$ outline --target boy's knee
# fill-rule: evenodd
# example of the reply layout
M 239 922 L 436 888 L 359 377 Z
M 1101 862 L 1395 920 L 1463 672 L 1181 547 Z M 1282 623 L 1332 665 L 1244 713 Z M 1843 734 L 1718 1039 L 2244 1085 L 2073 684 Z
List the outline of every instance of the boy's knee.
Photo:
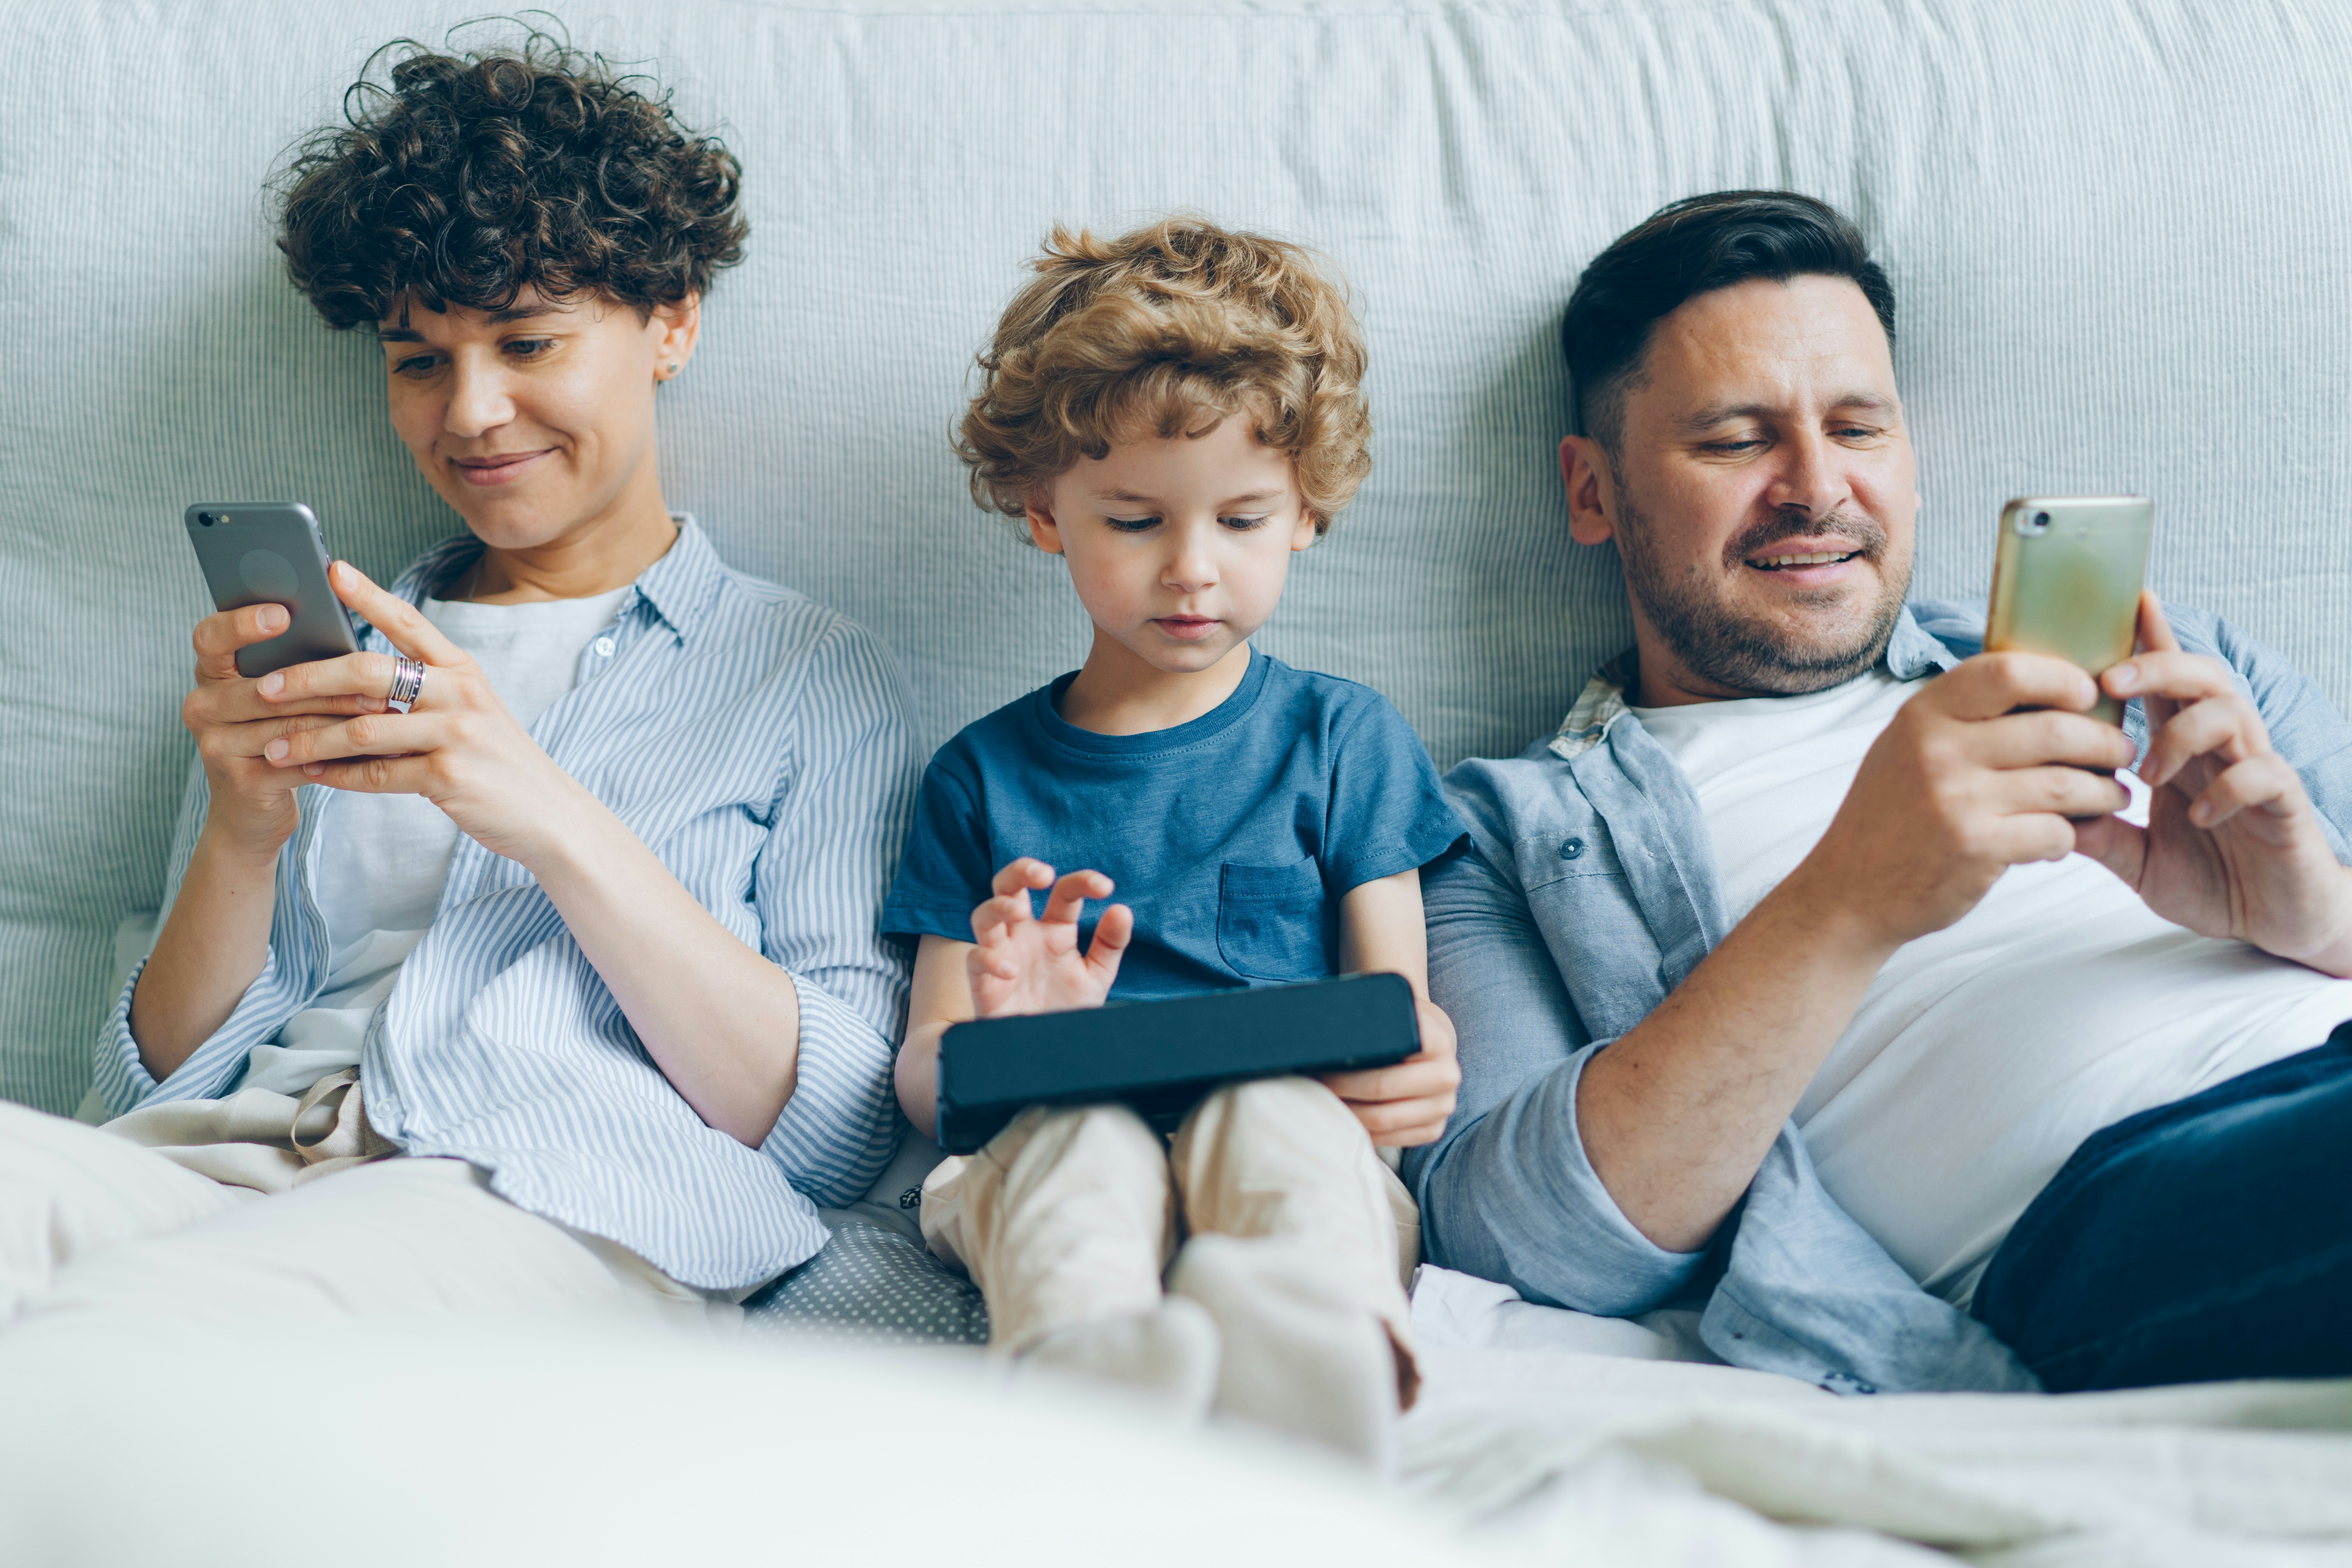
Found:
M 1241 1126 L 1276 1118 L 1286 1127 L 1302 1121 L 1328 1121 L 1333 1126 L 1355 1126 L 1355 1117 L 1342 1100 L 1317 1081 L 1297 1077 L 1284 1077 L 1280 1079 L 1247 1079 L 1215 1089 L 1200 1106 L 1200 1113 Z
M 998 1138 L 1019 1133 L 1018 1147 L 998 1156 L 1004 1164 L 1063 1163 L 1073 1159 L 1153 1172 L 1165 1171 L 1166 1143 L 1131 1108 L 1118 1102 L 1079 1106 L 1031 1108 Z
M 1363 1134 L 1360 1124 L 1342 1100 L 1320 1082 L 1302 1076 L 1258 1079 L 1228 1084 L 1212 1092 L 1189 1118 L 1186 1131 L 1195 1138 L 1256 1140 L 1265 1131 L 1279 1131 L 1287 1140 L 1307 1136 L 1328 1136 L 1349 1145 Z

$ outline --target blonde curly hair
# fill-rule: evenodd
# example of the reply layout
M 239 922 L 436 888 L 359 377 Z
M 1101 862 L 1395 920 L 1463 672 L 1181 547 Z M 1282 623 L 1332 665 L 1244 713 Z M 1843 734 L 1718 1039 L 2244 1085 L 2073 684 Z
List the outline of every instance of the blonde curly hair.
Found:
M 1370 414 L 1361 386 L 1366 357 L 1345 288 L 1303 247 L 1223 228 L 1197 216 L 1174 216 L 1108 241 L 1056 226 L 1033 267 L 1039 275 L 1007 307 L 991 345 L 977 357 L 983 382 L 962 419 L 955 450 L 971 470 L 970 488 L 978 504 L 1019 520 L 1047 486 L 1082 458 L 1100 459 L 1120 439 L 1202 437 L 1236 412 L 1253 419 L 1257 438 L 1293 459 L 1299 489 L 1319 535 L 1352 497 L 1369 469 Z

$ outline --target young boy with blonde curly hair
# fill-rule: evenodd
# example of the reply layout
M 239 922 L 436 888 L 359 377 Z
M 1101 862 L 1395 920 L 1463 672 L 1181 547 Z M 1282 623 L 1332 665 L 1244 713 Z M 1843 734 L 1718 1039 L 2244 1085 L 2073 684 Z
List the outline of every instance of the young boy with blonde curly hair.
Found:
M 1190 1415 L 1210 1407 L 1307 1435 L 1380 1461 L 1416 1382 L 1402 1284 L 1420 1235 L 1412 1201 L 1375 1148 L 1423 1144 L 1442 1131 L 1458 1080 L 1451 1024 L 1427 999 L 1419 870 L 1462 837 L 1424 749 L 1393 707 L 1365 686 L 1284 666 L 1248 645 L 1277 605 L 1290 558 L 1322 537 L 1370 468 L 1362 346 L 1343 290 L 1298 247 L 1174 217 L 1109 241 L 1057 228 L 998 328 L 958 443 L 978 500 L 1024 522 L 1028 541 L 1064 558 L 1095 631 L 1084 666 L 961 731 L 931 762 L 883 930 L 919 943 L 908 1024 L 897 1068 L 899 1100 L 919 1128 L 934 1126 L 940 1037 L 960 1021 L 1386 970 L 1407 977 L 1418 1000 L 1423 1050 L 1397 1068 L 1327 1079 L 1260 1079 L 1215 1090 L 1165 1141 L 1124 1105 L 1029 1109 L 975 1155 L 943 1162 L 923 1188 L 921 1226 L 934 1252 L 965 1266 L 985 1294 L 999 1352 L 1147 1389 Z M 1084 907 L 1117 889 L 1126 895 L 1085 929 Z

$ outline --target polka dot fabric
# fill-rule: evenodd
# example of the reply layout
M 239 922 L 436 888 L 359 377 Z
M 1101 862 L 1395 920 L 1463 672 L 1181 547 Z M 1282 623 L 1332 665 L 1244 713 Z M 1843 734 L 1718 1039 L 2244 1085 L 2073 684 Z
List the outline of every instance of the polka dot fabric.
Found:
M 827 1246 L 815 1257 L 744 1301 L 746 1329 L 879 1344 L 985 1344 L 989 1320 L 980 1291 L 965 1279 L 904 1236 L 866 1221 L 838 1223 Z

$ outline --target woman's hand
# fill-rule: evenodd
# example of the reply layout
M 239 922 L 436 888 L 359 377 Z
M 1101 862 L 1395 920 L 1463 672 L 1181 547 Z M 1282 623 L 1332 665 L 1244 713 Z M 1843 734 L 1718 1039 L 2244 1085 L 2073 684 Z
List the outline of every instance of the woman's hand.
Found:
M 2152 738 L 2140 773 L 2152 794 L 2145 830 L 2113 816 L 2077 826 L 2076 847 L 2103 863 L 2135 889 L 2156 913 L 2205 935 L 2233 938 L 2334 974 L 2352 974 L 2352 870 L 2336 862 L 2297 772 L 2271 747 L 2264 721 L 2220 660 L 2182 652 L 2153 595 L 2142 595 L 2138 653 L 2107 671 L 2101 683 L 2115 696 L 2143 700 Z
M 344 717 L 383 711 L 383 696 L 352 692 L 271 699 L 259 689 L 278 677 L 246 679 L 236 668 L 237 651 L 283 633 L 290 621 L 287 608 L 273 603 L 208 615 L 194 628 L 195 685 L 184 700 L 182 721 L 195 739 L 210 790 L 206 830 L 219 847 L 271 859 L 299 826 L 295 792 L 310 779 L 274 765 L 265 753 L 273 743 L 336 724 Z
M 1097 1006 L 1106 999 L 1132 932 L 1133 916 L 1126 905 L 1113 905 L 1103 911 L 1086 953 L 1077 951 L 1077 920 L 1087 899 L 1106 900 L 1114 889 L 1110 878 L 1093 870 L 1076 871 L 1055 881 L 1052 867 L 1025 856 L 1001 869 L 991 883 L 995 896 L 973 910 L 972 922 L 976 945 L 967 953 L 967 973 L 978 1017 L 993 1017 Z M 1043 918 L 1033 915 L 1030 892 L 1052 886 Z
M 263 762 L 291 784 L 313 783 L 358 793 L 415 794 L 434 802 L 463 831 L 492 851 L 528 865 L 553 840 L 593 798 L 555 764 L 514 719 L 475 661 L 447 640 L 417 609 L 372 583 L 347 562 L 331 566 L 329 579 L 343 602 L 366 618 L 404 654 L 427 667 L 421 693 L 406 715 L 384 710 L 396 661 L 388 654 L 361 653 L 290 668 L 256 682 L 260 701 L 288 712 L 334 711 L 336 704 L 373 704 L 341 709 L 359 717 L 311 725 L 272 738 L 262 751 Z
M 167 1078 L 226 1022 L 267 962 L 278 852 L 299 825 L 295 792 L 310 779 L 272 764 L 268 748 L 384 708 L 381 694 L 343 692 L 272 700 L 259 690 L 272 677 L 247 680 L 236 668 L 238 650 L 285 632 L 290 618 L 284 605 L 266 604 L 206 616 L 194 628 L 195 684 L 183 703 L 183 721 L 195 739 L 208 784 L 207 815 L 178 894 L 133 993 L 128 1023 L 145 1070 L 158 1081 Z

